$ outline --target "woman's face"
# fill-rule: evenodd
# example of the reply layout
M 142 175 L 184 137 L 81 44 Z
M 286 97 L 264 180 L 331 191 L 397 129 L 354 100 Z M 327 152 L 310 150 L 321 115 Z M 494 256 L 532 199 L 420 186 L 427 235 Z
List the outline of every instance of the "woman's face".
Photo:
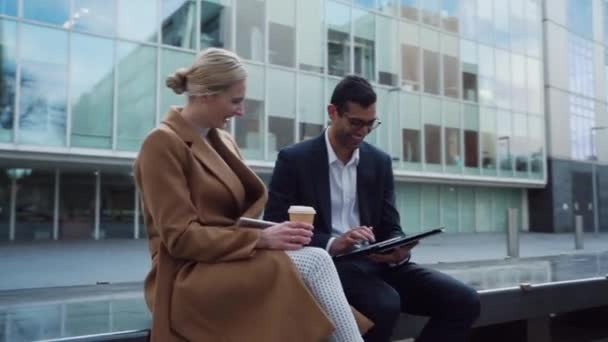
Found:
M 207 121 L 206 127 L 215 128 L 223 128 L 233 116 L 242 116 L 244 111 L 244 102 L 246 90 L 246 81 L 242 80 L 234 84 L 226 90 L 220 93 L 206 97 L 205 98 L 205 102 L 207 109 L 208 117 L 204 119 Z

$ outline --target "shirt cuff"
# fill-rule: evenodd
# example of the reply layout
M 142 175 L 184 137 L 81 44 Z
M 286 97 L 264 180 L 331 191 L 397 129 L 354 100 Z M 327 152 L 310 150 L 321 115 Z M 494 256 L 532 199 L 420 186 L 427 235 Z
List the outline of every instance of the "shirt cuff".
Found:
M 329 254 L 330 248 L 333 242 L 336 238 L 335 237 L 331 237 L 328 241 L 325 249 Z

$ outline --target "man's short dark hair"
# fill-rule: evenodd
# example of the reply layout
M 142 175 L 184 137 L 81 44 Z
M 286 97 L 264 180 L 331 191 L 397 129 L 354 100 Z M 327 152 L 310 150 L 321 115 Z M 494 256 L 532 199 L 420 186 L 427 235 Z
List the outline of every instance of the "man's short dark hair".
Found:
M 348 102 L 352 102 L 357 104 L 364 108 L 367 108 L 376 102 L 377 97 L 370 83 L 364 78 L 354 75 L 349 75 L 342 79 L 334 89 L 331 99 L 331 103 L 336 107 L 339 114 L 349 111 Z

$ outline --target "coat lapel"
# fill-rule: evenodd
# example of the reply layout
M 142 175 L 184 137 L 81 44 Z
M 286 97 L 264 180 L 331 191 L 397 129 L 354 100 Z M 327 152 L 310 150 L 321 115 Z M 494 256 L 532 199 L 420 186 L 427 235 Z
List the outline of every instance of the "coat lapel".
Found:
M 357 198 L 361 225 L 370 225 L 371 221 L 369 210 L 370 208 L 368 201 L 370 197 L 368 193 L 368 189 L 373 189 L 373 181 L 374 177 L 373 172 L 373 167 L 367 146 L 363 142 L 359 148 L 359 163 L 357 169 Z
M 172 107 L 163 123 L 171 127 L 190 147 L 191 151 L 197 160 L 207 168 L 228 190 L 236 204 L 241 208 L 242 202 L 238 196 L 237 192 L 240 187 L 239 180 L 235 173 L 231 170 L 227 164 L 213 147 L 200 136 L 190 123 L 186 122 L 179 113 L 179 109 Z
M 320 215 L 325 221 L 323 226 L 328 228 L 330 234 L 332 225 L 331 218 L 330 197 L 329 170 L 327 148 L 325 137 L 325 132 L 318 137 L 316 139 L 314 143 L 314 153 L 311 154 L 311 165 L 317 165 L 313 169 L 313 182 L 317 196 L 320 213 Z

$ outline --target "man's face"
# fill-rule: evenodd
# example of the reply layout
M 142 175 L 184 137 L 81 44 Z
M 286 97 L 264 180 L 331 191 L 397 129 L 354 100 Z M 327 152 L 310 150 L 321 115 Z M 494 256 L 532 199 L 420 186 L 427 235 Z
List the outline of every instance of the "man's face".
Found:
M 331 121 L 332 130 L 334 134 L 337 144 L 346 149 L 351 150 L 355 150 L 364 139 L 379 122 L 376 116 L 376 110 L 375 103 L 366 108 L 356 103 L 348 102 L 347 109 L 344 113 L 339 114 L 336 107 L 330 104 L 328 110 Z

